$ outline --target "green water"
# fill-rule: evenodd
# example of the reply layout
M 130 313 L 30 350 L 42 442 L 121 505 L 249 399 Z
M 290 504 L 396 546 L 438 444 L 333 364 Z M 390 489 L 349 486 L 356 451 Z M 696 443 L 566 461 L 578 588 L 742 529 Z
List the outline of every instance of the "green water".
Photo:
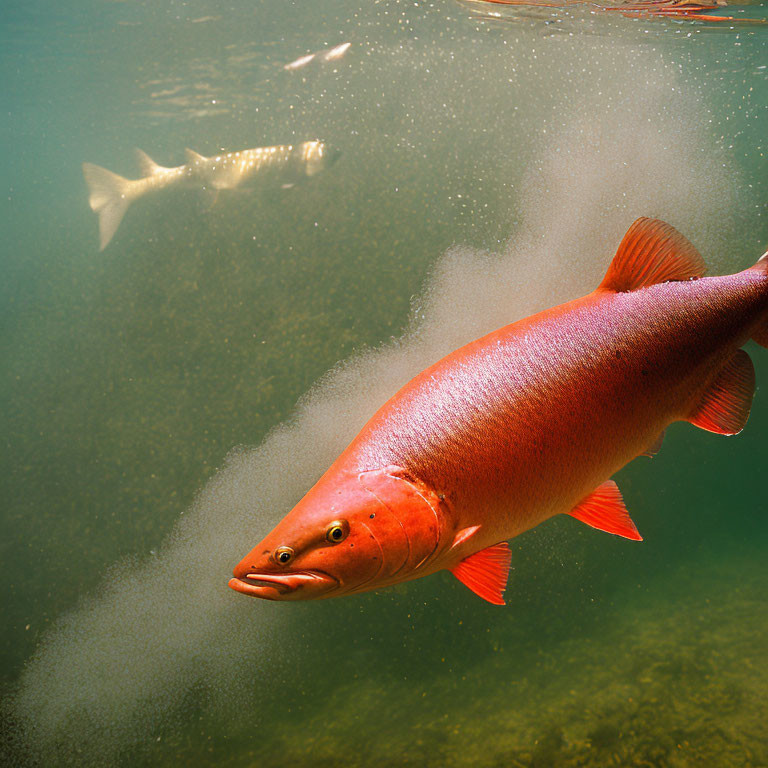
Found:
M 293 505 L 383 401 L 411 376 L 458 345 L 513 319 L 593 289 L 631 220 L 643 214 L 667 219 L 693 241 L 716 273 L 751 265 L 768 245 L 767 26 L 721 25 L 547 10 L 485 19 L 463 4 L 351 0 L 54 4 L 7 3 L 0 12 L 3 74 L 0 316 L 2 473 L 2 756 L 7 764 L 334 766 L 762 766 L 768 764 L 765 437 L 768 432 L 768 353 L 750 344 L 759 384 L 748 429 L 731 439 L 674 424 L 658 457 L 635 461 L 616 477 L 645 542 L 621 541 L 568 520 L 552 520 L 512 542 L 513 566 L 505 609 L 487 605 L 445 573 L 363 596 L 295 605 L 249 600 L 225 587 L 231 568 Z M 164 165 L 181 164 L 185 145 L 204 153 L 321 138 L 342 151 L 336 165 L 295 188 L 233 192 L 212 202 L 188 190 L 134 203 L 103 254 L 81 171 L 84 160 L 136 178 L 135 145 Z M 288 72 L 291 60 L 350 41 L 345 57 Z M 766 5 L 749 5 L 728 12 L 766 19 Z

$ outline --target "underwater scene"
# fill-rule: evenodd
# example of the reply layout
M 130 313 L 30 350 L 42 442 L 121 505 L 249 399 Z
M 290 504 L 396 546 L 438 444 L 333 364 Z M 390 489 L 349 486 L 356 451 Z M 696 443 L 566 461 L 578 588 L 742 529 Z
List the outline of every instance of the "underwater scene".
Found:
M 691 241 L 714 276 L 752 268 L 768 245 L 768 4 L 627 4 L 387 0 L 73 0 L 9 0 L 0 11 L 3 73 L 0 322 L 3 473 L 0 543 L 4 577 L 0 647 L 0 764 L 23 766 L 397 766 L 527 768 L 597 766 L 768 766 L 768 490 L 768 350 L 751 339 L 744 348 L 754 362 L 756 386 L 749 422 L 737 437 L 674 422 L 654 458 L 640 456 L 613 475 L 642 542 L 611 535 L 561 513 L 511 539 L 505 606 L 490 604 L 448 571 L 328 600 L 261 600 L 227 587 L 235 568 L 299 502 L 381 406 L 412 378 L 464 344 L 543 309 L 589 294 L 601 283 L 625 233 L 639 216 L 662 219 Z M 559 469 L 530 470 L 555 483 Z

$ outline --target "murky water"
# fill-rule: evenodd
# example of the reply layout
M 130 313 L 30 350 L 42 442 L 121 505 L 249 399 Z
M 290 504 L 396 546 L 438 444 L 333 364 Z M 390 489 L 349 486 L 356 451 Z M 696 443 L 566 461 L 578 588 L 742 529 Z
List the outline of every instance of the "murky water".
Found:
M 752 265 L 768 243 L 766 26 L 632 18 L 575 8 L 487 16 L 473 4 L 394 2 L 109 3 L 81 1 L 73 6 L 37 2 L 4 6 L 0 53 L 6 97 L 2 117 L 2 415 L 2 739 L 8 763 L 90 765 L 755 766 L 768 764 L 768 658 L 765 548 L 768 506 L 762 479 L 766 458 L 768 353 L 750 344 L 759 382 L 752 415 L 743 435 L 724 439 L 679 423 L 671 428 L 659 457 L 634 462 L 616 477 L 645 542 L 621 541 L 566 519 L 553 520 L 512 542 L 514 568 L 504 609 L 485 604 L 446 573 L 356 598 L 293 605 L 250 600 L 225 587 L 232 566 L 303 494 L 380 404 L 411 376 L 458 345 L 530 312 L 586 292 L 599 281 L 626 227 L 639 215 L 663 217 L 692 239 L 715 273 Z M 173 189 L 133 204 L 102 254 L 81 168 L 85 160 L 137 179 L 136 145 L 163 166 L 181 165 L 185 146 L 204 154 L 319 138 L 342 151 L 338 163 L 300 184 L 207 194 Z M 343 56 L 286 69 L 287 63 L 345 43 Z M 763 4 L 728 11 L 766 19 Z

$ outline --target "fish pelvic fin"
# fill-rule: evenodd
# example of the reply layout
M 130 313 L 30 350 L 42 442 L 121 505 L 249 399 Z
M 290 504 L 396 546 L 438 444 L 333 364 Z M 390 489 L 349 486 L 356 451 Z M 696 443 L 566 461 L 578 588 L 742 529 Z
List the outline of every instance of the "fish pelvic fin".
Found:
M 688 280 L 704 276 L 707 267 L 700 254 L 686 238 L 670 225 L 657 219 L 639 218 L 630 227 L 625 235 L 607 272 L 598 289 L 602 291 L 625 292 L 664 282 Z
M 99 215 L 100 251 L 103 251 L 114 235 L 131 201 L 130 190 L 133 182 L 100 166 L 85 162 L 82 167 L 85 180 L 89 190 L 89 204 L 92 210 Z
M 504 541 L 477 552 L 463 559 L 450 570 L 455 577 L 477 595 L 494 605 L 505 605 L 503 594 L 506 587 L 510 567 L 511 555 L 508 544 Z
M 705 392 L 703 398 L 688 419 L 695 426 L 717 434 L 732 435 L 738 434 L 744 427 L 748 419 L 755 388 L 755 373 L 753 364 L 747 352 L 739 349 L 728 361 Z
M 642 541 L 642 537 L 639 533 L 626 508 L 620 490 L 614 481 L 610 480 L 604 482 L 567 514 L 594 528 L 632 540 Z

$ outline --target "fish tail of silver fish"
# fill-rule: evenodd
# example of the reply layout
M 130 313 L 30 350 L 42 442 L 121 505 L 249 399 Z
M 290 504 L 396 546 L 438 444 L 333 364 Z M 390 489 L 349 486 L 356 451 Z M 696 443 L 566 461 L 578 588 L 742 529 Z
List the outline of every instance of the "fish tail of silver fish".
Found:
M 100 166 L 85 162 L 82 167 L 86 183 L 89 190 L 89 203 L 92 210 L 99 215 L 100 252 L 104 250 L 116 231 L 131 201 L 131 181 Z

